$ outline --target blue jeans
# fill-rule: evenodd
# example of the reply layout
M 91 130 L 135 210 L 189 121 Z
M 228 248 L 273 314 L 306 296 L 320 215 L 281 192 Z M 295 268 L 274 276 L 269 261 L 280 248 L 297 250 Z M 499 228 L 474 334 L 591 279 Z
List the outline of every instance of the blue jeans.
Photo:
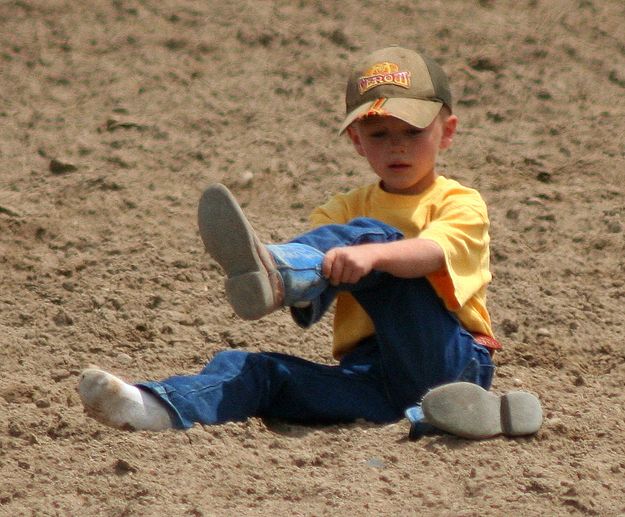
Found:
M 375 334 L 365 339 L 336 365 L 323 365 L 285 354 L 231 350 L 218 353 L 198 375 L 176 376 L 161 381 L 139 383 L 139 387 L 155 394 L 168 406 L 177 428 L 190 428 L 195 422 L 210 424 L 244 420 L 252 416 L 276 418 L 301 423 L 342 423 L 362 419 L 380 423 L 396 421 L 403 417 L 405 409 L 416 404 L 428 390 L 435 386 L 457 380 L 473 358 L 480 364 L 477 383 L 488 390 L 492 381 L 493 367 L 488 350 L 474 340 L 472 336 L 444 306 L 426 278 L 402 279 L 382 272 L 373 272 L 356 284 L 334 287 L 329 284 L 308 309 L 291 309 L 295 320 L 302 326 L 311 325 L 321 317 L 340 290 L 349 290 L 374 322 Z M 312 247 L 324 253 L 335 247 L 396 241 L 403 238 L 401 232 L 377 220 L 360 217 L 344 225 L 326 225 L 291 240 Z M 321 277 L 321 261 L 315 269 Z

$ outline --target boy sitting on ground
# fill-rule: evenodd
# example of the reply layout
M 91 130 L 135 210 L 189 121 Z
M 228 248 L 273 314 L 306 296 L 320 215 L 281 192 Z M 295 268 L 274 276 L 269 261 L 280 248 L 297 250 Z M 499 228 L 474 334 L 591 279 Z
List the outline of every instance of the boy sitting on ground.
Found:
M 543 420 L 539 402 L 534 396 L 522 393 L 500 397 L 487 393 L 493 377 L 492 353 L 501 346 L 494 338 L 485 301 L 489 280 L 489 222 L 486 206 L 478 192 L 436 173 L 437 154 L 451 146 L 458 122 L 446 76 L 438 64 L 414 51 L 392 47 L 373 52 L 357 64 L 347 83 L 346 116 L 339 132 L 346 132 L 358 154 L 366 158 L 378 181 L 345 194 L 338 194 L 311 214 L 316 228 L 283 244 L 262 244 L 231 193 L 221 185 L 210 186 L 201 197 L 198 212 L 199 229 L 205 248 L 227 274 L 226 291 L 234 311 L 243 319 L 258 319 L 282 307 L 289 307 L 294 320 L 304 328 L 316 323 L 336 299 L 333 354 L 339 364 L 323 365 L 285 354 L 231 350 L 218 353 L 198 375 L 186 375 L 131 385 L 104 371 L 89 368 L 81 376 L 79 392 L 87 413 L 113 427 L 143 430 L 188 429 L 196 423 L 214 424 L 245 419 L 252 416 L 277 418 L 300 423 L 342 423 L 361 419 L 382 423 L 399 420 L 406 410 L 423 400 L 423 411 L 418 410 L 416 420 L 423 419 L 441 429 L 471 438 L 484 438 L 499 434 L 517 435 L 535 433 Z

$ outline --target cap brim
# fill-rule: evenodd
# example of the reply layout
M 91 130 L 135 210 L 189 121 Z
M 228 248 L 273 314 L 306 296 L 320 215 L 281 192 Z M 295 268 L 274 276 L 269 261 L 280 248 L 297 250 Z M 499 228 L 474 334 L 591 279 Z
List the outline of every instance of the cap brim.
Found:
M 339 134 L 342 134 L 348 126 L 358 119 L 368 116 L 392 116 L 402 120 L 415 127 L 422 128 L 429 126 L 438 114 L 443 106 L 443 102 L 408 98 L 389 98 L 378 108 L 373 107 L 379 101 L 368 102 L 359 106 L 347 115 L 339 129 Z

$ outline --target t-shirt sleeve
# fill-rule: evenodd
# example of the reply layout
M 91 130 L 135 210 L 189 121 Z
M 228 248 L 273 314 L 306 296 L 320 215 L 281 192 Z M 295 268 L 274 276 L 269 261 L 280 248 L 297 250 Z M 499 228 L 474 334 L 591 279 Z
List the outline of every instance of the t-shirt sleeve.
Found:
M 450 199 L 438 207 L 436 215 L 418 237 L 437 242 L 444 252 L 446 266 L 444 270 L 428 275 L 428 279 L 449 310 L 457 311 L 492 279 L 489 269 L 489 221 L 485 204 L 480 198 L 457 196 L 458 199 Z

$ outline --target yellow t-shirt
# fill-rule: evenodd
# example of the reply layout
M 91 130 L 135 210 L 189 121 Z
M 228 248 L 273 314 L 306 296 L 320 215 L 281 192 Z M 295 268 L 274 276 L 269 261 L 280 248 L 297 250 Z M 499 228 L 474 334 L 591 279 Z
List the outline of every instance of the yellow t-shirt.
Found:
M 353 190 L 345 194 L 336 195 L 323 205 L 315 209 L 311 215 L 311 221 L 317 226 L 328 224 L 344 224 L 357 217 L 368 217 L 380 220 L 400 230 L 406 238 L 419 237 L 437 242 L 444 252 L 446 265 L 445 269 L 427 276 L 428 280 L 444 303 L 447 309 L 454 313 L 469 332 L 493 336 L 490 318 L 486 308 L 486 287 L 492 278 L 489 268 L 489 221 L 486 206 L 478 191 L 463 186 L 454 180 L 439 176 L 427 190 L 417 195 L 398 195 L 383 191 L 378 183 Z M 351 294 L 342 291 L 338 296 L 335 313 L 333 354 L 337 359 L 356 346 L 359 341 L 375 332 L 373 323 Z

